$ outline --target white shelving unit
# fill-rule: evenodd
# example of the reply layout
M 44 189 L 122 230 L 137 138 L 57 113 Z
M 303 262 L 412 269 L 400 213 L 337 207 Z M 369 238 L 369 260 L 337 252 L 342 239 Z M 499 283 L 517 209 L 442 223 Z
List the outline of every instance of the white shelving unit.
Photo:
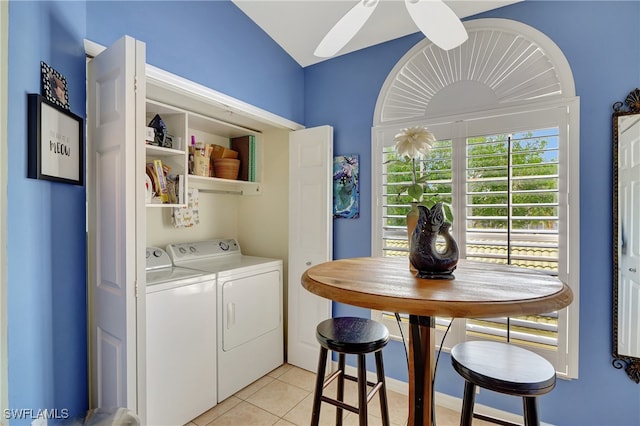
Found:
M 145 141 L 145 164 L 151 163 L 154 160 L 161 160 L 164 165 L 170 168 L 167 176 L 173 176 L 182 175 L 184 182 L 179 183 L 182 188 L 176 188 L 176 191 L 184 191 L 188 184 L 187 171 L 187 165 L 188 157 L 185 144 L 187 115 L 185 111 L 180 110 L 159 102 L 155 102 L 151 100 L 147 100 L 146 105 L 146 123 L 151 122 L 155 115 L 160 115 L 167 128 L 167 132 L 173 139 L 171 148 L 152 145 Z M 147 207 L 173 207 L 186 205 L 186 196 L 184 203 L 162 203 L 159 195 L 154 194 L 151 202 L 147 202 Z
M 146 103 L 146 119 L 148 124 L 157 113 L 164 122 L 167 128 L 167 132 L 173 139 L 173 147 L 169 148 L 146 144 L 146 163 L 159 159 L 165 164 L 171 167 L 170 175 L 184 175 L 184 184 L 188 188 L 196 188 L 202 191 L 208 192 L 242 195 L 261 195 L 261 183 L 192 175 L 188 174 L 188 147 L 191 142 L 191 137 L 195 136 L 196 141 L 208 144 L 215 144 L 230 148 L 230 138 L 251 134 L 255 136 L 258 146 L 260 142 L 260 133 L 199 113 L 180 108 L 158 100 L 148 99 Z M 186 196 L 184 204 L 161 203 L 159 197 L 155 196 L 146 207 L 175 207 L 184 206 L 187 202 Z M 258 155 L 257 162 L 257 176 L 260 177 L 260 159 Z M 256 151 L 260 154 L 260 148 Z

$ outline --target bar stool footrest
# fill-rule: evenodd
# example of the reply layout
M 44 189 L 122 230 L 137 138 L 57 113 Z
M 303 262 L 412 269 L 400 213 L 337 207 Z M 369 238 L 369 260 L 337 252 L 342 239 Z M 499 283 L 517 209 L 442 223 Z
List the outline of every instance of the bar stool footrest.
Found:
M 356 383 L 357 383 L 358 380 L 357 377 L 344 373 L 343 375 L 345 379 L 352 381 Z M 369 381 L 367 380 L 366 382 L 367 386 L 371 387 L 375 387 L 378 383 Z
M 359 411 L 358 407 L 356 407 L 338 400 L 322 395 L 320 398 L 322 402 L 324 402 L 357 414 L 359 413 Z
M 357 414 L 359 413 L 359 408 L 345 403 L 329 397 L 323 395 L 320 397 L 321 401 L 322 401 Z M 367 394 L 366 401 L 367 405 L 375 395 L 382 387 L 382 383 L 378 383 L 373 385 L 372 383 L 373 387 Z
M 333 382 L 337 378 L 342 375 L 344 379 L 357 383 L 358 381 L 357 377 L 347 374 L 340 370 L 337 370 L 325 379 L 323 383 L 323 390 Z M 340 406 L 341 408 L 346 409 L 355 413 L 358 413 L 358 408 L 344 403 L 340 401 L 324 396 L 321 396 L 321 400 L 336 406 Z M 367 404 L 369 403 L 375 394 L 379 391 L 382 386 L 382 382 L 372 382 L 367 380 L 366 385 L 372 388 L 367 394 L 366 400 Z

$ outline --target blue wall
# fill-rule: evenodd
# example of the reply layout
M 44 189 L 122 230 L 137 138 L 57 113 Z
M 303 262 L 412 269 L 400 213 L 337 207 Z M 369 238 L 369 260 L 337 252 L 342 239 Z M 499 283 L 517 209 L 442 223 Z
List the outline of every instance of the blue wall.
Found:
M 103 45 L 108 46 L 125 34 L 146 42 L 148 63 L 181 76 L 299 123 L 303 121 L 303 105 L 304 73 L 302 68 L 268 36 L 230 1 L 90 1 L 87 4 L 87 38 Z
M 9 8 L 8 204 L 8 227 L 7 234 L 9 407 L 15 409 L 68 409 L 72 417 L 87 409 L 86 270 L 85 187 L 26 178 L 27 152 L 27 93 L 40 93 L 40 60 L 44 61 L 67 77 L 71 111 L 81 117 L 85 116 L 85 61 L 82 40 L 85 30 L 85 3 L 23 2 L 10 2 Z M 30 417 L 14 424 L 31 424 Z
M 565 54 L 573 71 L 577 93 L 581 101 L 580 155 L 581 181 L 581 229 L 580 352 L 579 379 L 571 381 L 560 380 L 554 392 L 540 399 L 542 419 L 553 424 L 578 425 L 640 425 L 640 387 L 611 366 L 612 274 L 611 222 L 612 170 L 611 105 L 640 85 L 640 33 L 636 27 L 640 17 L 640 2 L 576 1 L 526 1 L 478 16 L 507 18 L 523 22 L 541 31 L 551 38 Z M 397 61 L 423 37 L 419 33 L 305 68 L 305 126 L 329 124 L 335 127 L 334 150 L 336 155 L 356 153 L 360 155 L 362 177 L 370 176 L 371 129 L 376 99 L 386 77 Z M 371 212 L 363 207 L 359 220 L 335 220 L 335 258 L 370 255 Z M 448 355 L 442 354 L 437 374 L 436 391 L 462 397 L 463 382 L 451 367 Z M 398 343 L 385 350 L 385 370 L 390 376 L 403 380 L 407 377 L 404 353 Z M 517 413 L 522 409 L 517 399 L 482 391 L 476 401 Z M 334 315 L 368 314 L 361 309 L 334 303 Z M 371 205 L 371 190 L 368 179 L 362 178 L 361 206 Z
M 31 1 L 13 0 L 9 3 L 8 232 L 8 321 L 9 407 L 16 410 L 65 409 L 74 417 L 83 415 L 88 407 L 86 271 L 86 248 L 85 187 L 26 179 L 27 149 L 26 93 L 40 93 L 40 60 L 44 61 L 67 77 L 72 112 L 85 118 L 85 58 L 83 40 L 87 38 L 107 46 L 122 36 L 128 34 L 147 42 L 147 60 L 152 64 L 297 122 L 303 121 L 303 69 L 229 1 L 137 2 Z M 30 425 L 31 414 L 23 412 L 26 419 L 10 419 L 13 425 Z
M 9 402 L 11 408 L 69 408 L 74 416 L 87 408 L 85 188 L 26 178 L 26 94 L 39 92 L 39 60 L 44 60 L 68 78 L 71 111 L 85 117 L 85 71 L 82 41 L 85 37 L 107 46 L 126 33 L 147 42 L 147 62 L 308 126 L 329 124 L 335 127 L 335 154 L 360 154 L 362 176 L 370 176 L 370 132 L 376 99 L 384 80 L 394 65 L 423 36 L 416 34 L 302 69 L 229 1 L 36 2 L 11 0 L 9 11 L 9 138 L 8 239 Z M 581 277 L 580 379 L 569 382 L 561 381 L 553 393 L 541 399 L 542 417 L 547 422 L 569 425 L 640 425 L 640 388 L 611 366 L 611 213 L 611 103 L 623 99 L 630 90 L 640 85 L 640 34 L 636 28 L 640 17 L 640 2 L 526 1 L 482 16 L 517 19 L 542 31 L 558 44 L 571 64 L 581 105 Z M 369 255 L 371 215 L 364 207 L 359 220 L 335 220 L 335 258 Z M 437 390 L 460 397 L 463 384 L 449 366 L 449 359 L 443 355 L 438 371 Z M 386 370 L 395 378 L 406 379 L 404 353 L 397 343 L 385 351 Z M 517 412 L 520 404 L 512 398 L 501 398 L 482 393 L 478 402 Z M 371 206 L 371 188 L 368 179 L 362 179 L 361 206 Z M 368 316 L 368 311 L 337 304 L 336 314 L 353 313 Z

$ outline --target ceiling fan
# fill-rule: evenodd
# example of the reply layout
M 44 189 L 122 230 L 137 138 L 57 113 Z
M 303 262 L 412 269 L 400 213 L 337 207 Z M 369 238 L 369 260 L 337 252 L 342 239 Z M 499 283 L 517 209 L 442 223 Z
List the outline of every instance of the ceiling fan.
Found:
M 445 50 L 450 50 L 458 46 L 468 39 L 467 32 L 459 18 L 455 14 L 442 0 L 405 0 L 406 7 L 411 17 L 422 33 L 436 45 Z M 361 0 L 351 9 L 332 27 L 319 44 L 313 54 L 318 57 L 330 57 L 334 55 L 347 44 L 364 25 L 375 9 L 380 0 Z

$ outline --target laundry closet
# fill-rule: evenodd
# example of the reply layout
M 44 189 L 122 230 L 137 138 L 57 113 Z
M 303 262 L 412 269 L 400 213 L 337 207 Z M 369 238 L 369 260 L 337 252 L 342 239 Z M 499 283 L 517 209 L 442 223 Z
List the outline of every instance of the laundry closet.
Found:
M 87 41 L 86 48 L 94 57 L 88 64 L 87 170 L 89 279 L 90 403 L 92 407 L 127 407 L 136 411 L 145 423 L 156 419 L 166 400 L 186 407 L 198 395 L 201 401 L 179 416 L 171 422 L 187 421 L 284 362 L 287 301 L 297 310 L 307 310 L 312 305 L 320 305 L 319 317 L 330 315 L 326 303 L 298 292 L 299 282 L 287 291 L 289 271 L 296 277 L 311 264 L 327 260 L 331 257 L 331 178 L 332 136 L 330 127 L 303 129 L 300 125 L 146 64 L 144 43 L 125 36 L 106 50 Z M 252 181 L 190 175 L 189 148 L 192 142 L 231 148 L 230 139 L 249 135 L 254 141 Z M 168 143 L 146 143 L 148 125 L 157 115 L 169 134 Z M 147 172 L 147 164 L 172 181 L 173 189 L 165 200 L 149 188 L 160 188 Z M 157 381 L 163 370 L 173 370 L 173 382 Z M 298 218 L 303 206 L 312 208 L 303 225 Z M 317 225 L 309 237 L 301 230 L 314 221 Z M 290 259 L 293 244 L 304 257 Z M 291 162 L 290 136 L 297 140 Z M 202 387 L 190 391 L 192 382 Z M 302 333 L 293 325 L 294 336 Z M 272 356 L 261 356 L 261 349 Z M 180 393 L 185 404 L 178 404 Z

